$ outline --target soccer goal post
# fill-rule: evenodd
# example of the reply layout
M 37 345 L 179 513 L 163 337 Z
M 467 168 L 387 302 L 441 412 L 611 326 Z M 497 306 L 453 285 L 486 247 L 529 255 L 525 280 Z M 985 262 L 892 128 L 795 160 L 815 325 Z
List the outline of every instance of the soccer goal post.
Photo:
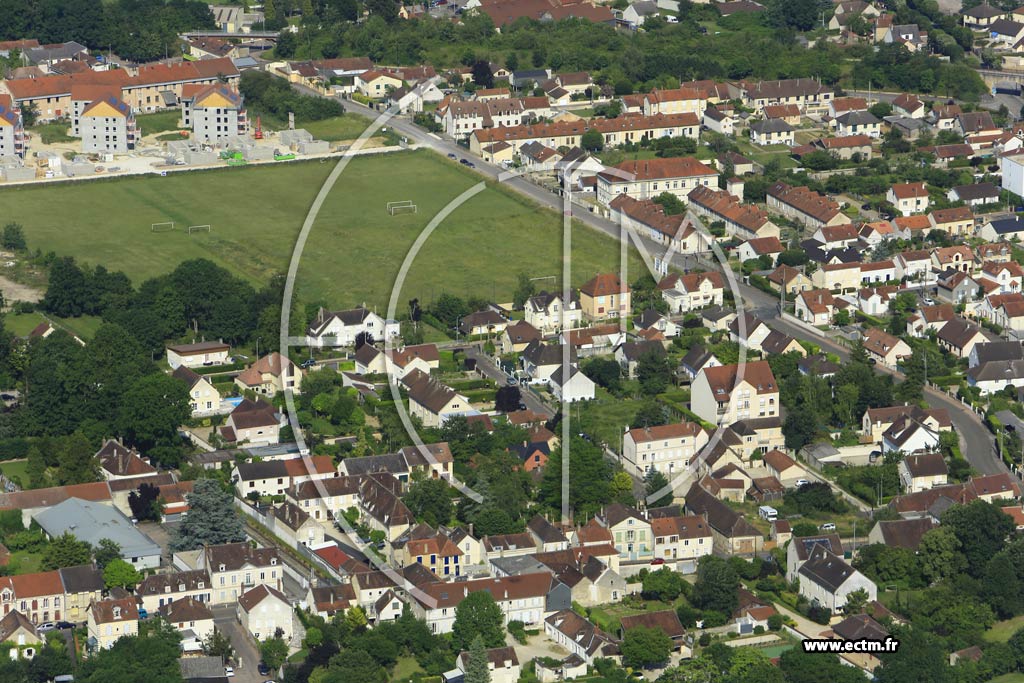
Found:
M 167 222 L 151 223 L 151 232 L 165 232 L 173 230 L 176 224 L 172 221 Z
M 195 232 L 211 232 L 211 225 L 207 224 L 203 225 L 193 225 L 188 227 L 188 234 L 192 235 L 191 234 Z
M 393 201 L 387 203 L 387 211 L 391 216 L 401 213 L 417 213 L 417 205 L 411 200 L 404 200 L 402 201 Z

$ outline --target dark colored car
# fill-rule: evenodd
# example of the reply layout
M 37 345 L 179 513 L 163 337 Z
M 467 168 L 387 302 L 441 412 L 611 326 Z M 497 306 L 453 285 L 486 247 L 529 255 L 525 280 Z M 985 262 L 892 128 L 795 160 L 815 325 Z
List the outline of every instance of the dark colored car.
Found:
M 258 667 L 258 673 L 264 676 L 270 674 L 270 668 L 263 662 L 259 662 Z

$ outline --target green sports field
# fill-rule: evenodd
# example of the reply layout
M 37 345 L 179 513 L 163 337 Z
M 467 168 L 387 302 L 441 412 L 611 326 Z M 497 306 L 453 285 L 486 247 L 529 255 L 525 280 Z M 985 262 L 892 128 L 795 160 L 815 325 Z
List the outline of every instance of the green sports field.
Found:
M 30 247 L 125 271 L 135 282 L 168 271 L 185 258 L 207 257 L 258 284 L 286 268 L 299 230 L 313 199 L 333 165 L 333 161 L 271 165 L 0 190 L 5 218 L 23 223 Z M 479 176 L 432 153 L 420 150 L 355 158 L 343 173 L 320 213 L 305 250 L 297 285 L 300 298 L 340 307 L 363 303 L 385 307 L 402 261 L 419 234 L 435 214 L 466 189 L 479 182 Z M 409 272 L 399 305 L 415 295 L 425 302 L 443 292 L 508 300 L 521 270 L 537 277 L 561 274 L 561 218 L 499 188 L 488 188 L 455 210 L 433 233 Z M 618 243 L 578 226 L 573 235 L 573 281 L 578 285 L 600 271 L 617 267 Z M 386 210 L 387 201 L 410 200 L 417 203 L 418 213 L 392 216 Z M 175 231 L 153 233 L 151 223 L 175 221 Z M 187 235 L 186 225 L 212 224 L 212 232 Z M 638 273 L 638 263 L 631 264 L 630 273 Z

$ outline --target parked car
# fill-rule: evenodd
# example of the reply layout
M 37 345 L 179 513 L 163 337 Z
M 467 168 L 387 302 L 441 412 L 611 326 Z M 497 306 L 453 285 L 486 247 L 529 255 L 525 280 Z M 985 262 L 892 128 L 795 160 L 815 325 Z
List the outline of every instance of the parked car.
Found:
M 665 564 L 665 560 L 662 558 L 655 558 L 649 563 L 652 565 L 661 565 Z
M 54 630 L 58 627 L 54 622 L 45 622 L 36 626 L 36 630 L 38 633 L 42 633 Z
M 802 478 L 803 479 L 798 479 L 795 483 L 796 488 L 799 488 L 810 483 L 810 481 Z
M 818 530 L 825 531 L 835 531 L 836 527 L 835 523 L 829 522 L 820 525 Z
M 448 158 L 452 159 L 456 159 L 457 157 L 457 155 L 453 153 L 448 153 Z
M 60 630 L 75 629 L 75 624 L 65 621 L 57 621 L 56 624 L 56 628 Z
M 311 358 L 304 361 L 299 366 L 304 369 L 308 369 L 316 364 L 316 361 Z
M 525 402 L 520 401 L 519 406 L 519 410 L 527 410 L 527 406 Z
M 265 663 L 261 661 L 258 665 L 257 669 L 259 674 L 264 676 L 270 674 L 270 669 Z
M 234 671 L 233 667 L 229 666 L 225 666 L 225 676 L 229 677 L 233 677 L 234 675 Z
M 935 305 L 935 300 L 928 296 L 926 296 L 922 298 L 922 300 L 923 304 L 929 306 Z

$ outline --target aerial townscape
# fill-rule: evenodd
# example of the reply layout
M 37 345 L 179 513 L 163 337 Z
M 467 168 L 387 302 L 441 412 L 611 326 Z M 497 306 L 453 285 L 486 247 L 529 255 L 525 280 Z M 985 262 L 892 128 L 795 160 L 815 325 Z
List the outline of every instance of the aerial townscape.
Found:
M 1024 683 L 1024 9 L 1014 0 L 278 0 L 209 5 L 201 0 L 0 0 L 0 683 L 787 683 Z

